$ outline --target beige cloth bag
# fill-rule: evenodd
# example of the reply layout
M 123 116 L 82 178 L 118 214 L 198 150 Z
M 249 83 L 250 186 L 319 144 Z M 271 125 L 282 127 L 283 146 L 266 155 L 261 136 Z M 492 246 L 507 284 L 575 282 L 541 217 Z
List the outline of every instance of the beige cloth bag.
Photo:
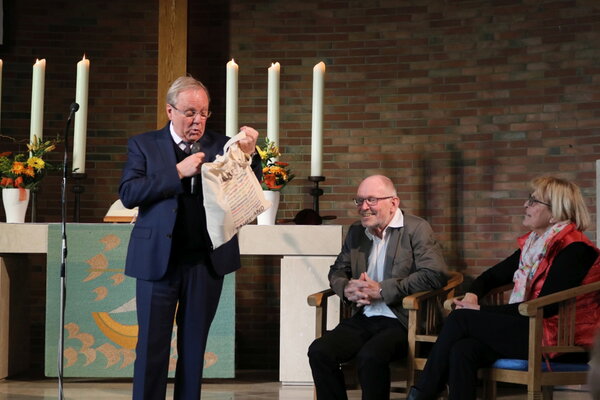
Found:
M 245 132 L 240 132 L 226 143 L 224 147 L 224 154 L 217 156 L 214 162 L 203 164 L 201 170 L 202 185 L 208 232 L 215 249 L 227 242 L 237 234 L 241 227 L 251 222 L 261 213 L 271 206 L 270 202 L 265 199 L 261 186 L 251 168 L 251 156 L 243 152 L 239 147 L 238 142 L 246 136 Z

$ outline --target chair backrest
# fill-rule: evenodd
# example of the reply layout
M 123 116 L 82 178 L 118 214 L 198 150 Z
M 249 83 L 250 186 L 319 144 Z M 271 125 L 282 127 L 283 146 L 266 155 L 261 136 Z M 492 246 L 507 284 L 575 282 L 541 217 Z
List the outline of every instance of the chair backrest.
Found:
M 480 304 L 491 305 L 500 305 L 507 304 L 512 290 L 514 285 L 513 283 L 508 283 L 510 284 L 503 285 L 493 289 L 488 293 L 480 300 Z

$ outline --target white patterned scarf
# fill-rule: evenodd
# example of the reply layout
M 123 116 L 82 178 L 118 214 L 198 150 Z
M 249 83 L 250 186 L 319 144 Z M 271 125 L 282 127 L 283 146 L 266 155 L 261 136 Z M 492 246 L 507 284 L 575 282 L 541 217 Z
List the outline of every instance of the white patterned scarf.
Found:
M 549 244 L 553 237 L 569 224 L 569 221 L 563 221 L 555 224 L 546 230 L 541 236 L 534 232 L 529 235 L 523 247 L 520 258 L 519 266 L 513 276 L 514 286 L 509 301 L 510 304 L 524 301 L 527 297 L 529 293 L 531 281 L 536 272 L 541 260 L 545 257 Z

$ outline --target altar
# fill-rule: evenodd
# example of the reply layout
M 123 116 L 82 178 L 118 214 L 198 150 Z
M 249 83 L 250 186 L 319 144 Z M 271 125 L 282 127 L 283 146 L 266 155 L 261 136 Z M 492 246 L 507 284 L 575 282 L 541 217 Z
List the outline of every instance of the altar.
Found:
M 243 255 L 281 255 L 280 341 L 280 381 L 284 384 L 313 384 L 306 354 L 308 346 L 314 338 L 315 326 L 314 310 L 307 305 L 306 299 L 309 294 L 327 287 L 327 273 L 342 245 L 342 226 L 275 225 L 271 226 L 248 225 L 240 231 L 240 250 Z M 19 254 L 44 253 L 55 256 L 60 247 L 55 238 L 59 224 L 0 224 L 0 378 L 16 372 L 18 364 L 17 350 L 9 344 L 14 342 L 9 336 L 19 331 L 17 314 L 19 302 L 14 300 L 24 287 L 23 275 L 27 266 L 20 264 Z M 131 357 L 133 353 L 125 351 L 127 347 L 132 347 L 131 341 L 127 342 L 127 326 L 114 318 L 107 320 L 107 314 L 96 314 L 102 324 L 108 322 L 120 328 L 121 349 L 112 342 L 113 354 L 119 354 L 118 365 L 122 365 L 126 357 Z M 75 227 L 94 231 L 118 226 L 120 246 L 126 246 L 131 225 L 119 224 L 67 224 L 67 236 L 71 244 L 79 238 L 68 236 L 70 231 L 76 231 Z M 94 287 L 95 299 L 103 296 L 105 290 L 112 290 L 109 284 Z M 118 270 L 106 275 L 114 282 L 121 280 Z M 65 335 L 80 335 L 82 331 L 73 332 L 74 326 L 70 325 Z M 126 301 L 113 308 L 122 311 L 128 308 Z M 67 269 L 77 256 L 69 254 L 67 261 Z M 106 263 L 99 250 L 96 261 Z M 115 244 L 103 243 L 105 249 Z M 228 327 L 232 336 L 234 329 Z M 54 308 L 50 308 L 48 312 L 55 312 Z M 67 295 L 79 296 L 74 292 Z M 53 284 L 50 277 L 48 285 Z M 101 355 L 107 350 L 105 346 Z

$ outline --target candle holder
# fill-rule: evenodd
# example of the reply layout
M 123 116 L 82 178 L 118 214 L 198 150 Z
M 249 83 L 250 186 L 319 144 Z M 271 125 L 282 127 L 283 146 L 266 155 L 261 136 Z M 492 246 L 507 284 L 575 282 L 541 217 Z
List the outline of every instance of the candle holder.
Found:
M 74 180 L 75 184 L 72 187 L 72 191 L 75 195 L 74 214 L 74 222 L 80 222 L 80 213 L 81 203 L 80 199 L 81 195 L 85 191 L 85 187 L 81 184 L 87 177 L 87 173 L 82 173 L 72 172 L 71 176 Z
M 35 187 L 30 189 L 30 194 L 31 214 L 31 222 L 33 223 L 37 222 L 37 196 L 38 188 L 37 186 Z
M 308 179 L 311 182 L 313 182 L 313 188 L 310 189 L 310 195 L 313 196 L 313 210 L 317 213 L 315 214 L 319 215 L 319 197 L 324 193 L 322 189 L 319 188 L 319 182 L 323 182 L 325 180 L 325 176 L 309 176 Z

